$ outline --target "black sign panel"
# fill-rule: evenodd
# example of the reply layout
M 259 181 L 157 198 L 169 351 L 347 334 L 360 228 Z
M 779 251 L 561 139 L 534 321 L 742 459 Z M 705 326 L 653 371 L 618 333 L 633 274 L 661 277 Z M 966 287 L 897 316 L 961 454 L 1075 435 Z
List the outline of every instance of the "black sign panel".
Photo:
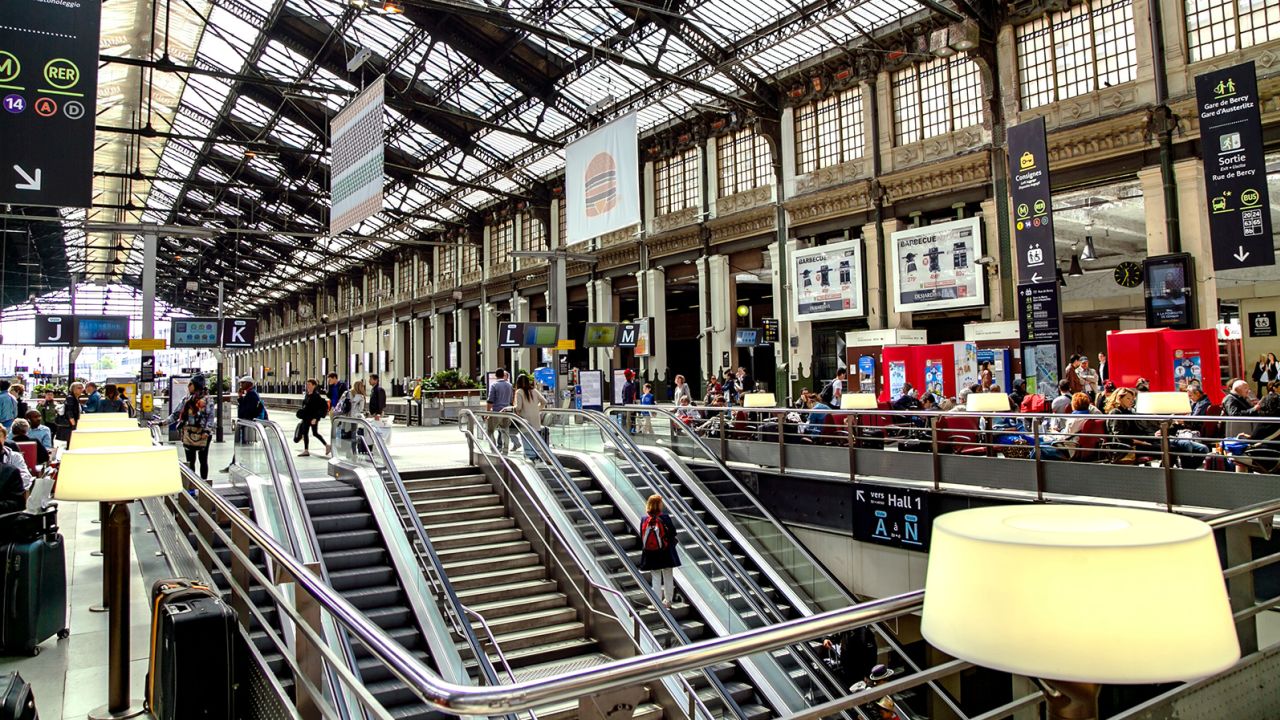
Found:
M 127 347 L 129 343 L 130 317 L 126 316 L 75 316 L 75 345 L 85 347 Z
M 1013 204 L 1017 262 L 1017 279 L 1020 284 L 1051 282 L 1055 279 L 1056 255 L 1054 244 L 1050 182 L 1044 119 L 1040 118 L 1008 128 L 1008 155 L 1011 199 Z
M 1144 266 L 1146 319 L 1148 328 L 1192 329 L 1195 325 L 1194 273 L 1190 254 L 1176 254 L 1145 259 Z
M 1253 61 L 1196 77 L 1197 108 L 1200 120 L 1201 141 L 1214 269 L 1221 270 L 1274 265 L 1275 261 L 1256 75 Z
M 873 485 L 858 483 L 855 487 L 854 516 L 854 535 L 857 540 L 913 550 L 928 551 L 932 526 L 929 504 L 929 493 L 921 490 Z
M 0 138 L 0 204 L 89 207 L 91 201 L 101 3 L 88 1 L 6 0 L 0 28 Z
M 245 349 L 254 347 L 256 336 L 257 320 L 249 318 L 224 318 L 222 329 L 222 344 L 223 348 L 240 349 Z
M 35 345 L 47 347 L 68 347 L 74 344 L 75 321 L 72 315 L 37 315 L 35 326 Z
M 1023 343 L 1057 343 L 1061 337 L 1060 322 L 1059 288 L 1056 280 L 1037 284 L 1023 284 L 1018 286 L 1017 296 L 1020 338 Z
M 642 326 L 638 323 L 623 323 L 618 326 L 618 332 L 616 340 L 618 346 L 624 348 L 633 348 L 637 345 Z
M 763 332 L 763 338 L 762 342 L 766 344 L 774 344 L 780 341 L 780 320 L 773 318 L 765 318 L 762 320 Z
M 1278 314 L 1274 311 L 1262 311 L 1264 312 L 1248 313 L 1248 332 L 1250 337 L 1277 337 L 1277 332 L 1276 322 Z
M 150 383 L 155 381 L 155 355 L 144 355 L 141 359 L 140 374 L 139 381 L 142 383 Z
M 524 340 L 525 330 L 525 324 L 520 322 L 514 322 L 512 323 L 500 323 L 498 327 L 498 346 L 501 348 L 520 348 Z

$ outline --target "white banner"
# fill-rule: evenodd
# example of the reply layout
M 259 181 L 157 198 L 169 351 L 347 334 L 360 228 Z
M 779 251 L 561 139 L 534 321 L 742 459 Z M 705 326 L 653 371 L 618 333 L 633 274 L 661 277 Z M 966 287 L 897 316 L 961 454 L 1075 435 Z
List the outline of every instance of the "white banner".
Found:
M 980 306 L 985 303 L 985 287 L 982 276 L 982 267 L 976 262 L 981 255 L 981 218 L 971 218 L 894 232 L 891 237 L 895 267 L 895 310 L 899 312 L 938 310 Z
M 864 312 L 861 252 L 861 240 L 852 240 L 796 251 L 793 257 L 796 320 L 809 321 L 863 316 Z
M 380 76 L 334 117 L 330 125 L 331 150 L 330 189 L 331 193 L 330 234 L 338 234 L 382 210 L 384 170 L 384 78 Z
M 566 162 L 567 230 L 566 244 L 575 244 L 623 228 L 637 224 L 641 221 L 637 130 L 636 115 L 632 113 L 601 128 L 569 144 L 565 151 Z

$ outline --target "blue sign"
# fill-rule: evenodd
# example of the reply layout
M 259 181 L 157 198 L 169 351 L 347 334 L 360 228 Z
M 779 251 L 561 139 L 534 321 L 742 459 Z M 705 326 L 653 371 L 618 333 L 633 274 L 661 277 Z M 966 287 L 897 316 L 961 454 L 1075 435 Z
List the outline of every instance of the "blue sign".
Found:
M 534 379 L 539 386 L 539 391 L 544 387 L 551 390 L 553 394 L 556 389 L 557 381 L 557 375 L 554 368 L 547 366 L 543 366 L 534 370 L 533 375 Z

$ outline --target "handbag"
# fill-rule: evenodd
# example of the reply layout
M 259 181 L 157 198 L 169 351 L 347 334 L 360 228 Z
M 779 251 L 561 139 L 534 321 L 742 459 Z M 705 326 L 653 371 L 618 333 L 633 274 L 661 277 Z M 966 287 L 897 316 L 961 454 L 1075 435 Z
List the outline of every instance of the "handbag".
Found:
M 293 443 L 301 442 L 306 435 L 307 431 L 307 425 L 305 420 L 298 423 L 295 430 L 293 438 Z
M 183 425 L 180 434 L 181 442 L 184 446 L 201 448 L 207 447 L 209 440 L 209 435 L 205 428 L 192 425 Z

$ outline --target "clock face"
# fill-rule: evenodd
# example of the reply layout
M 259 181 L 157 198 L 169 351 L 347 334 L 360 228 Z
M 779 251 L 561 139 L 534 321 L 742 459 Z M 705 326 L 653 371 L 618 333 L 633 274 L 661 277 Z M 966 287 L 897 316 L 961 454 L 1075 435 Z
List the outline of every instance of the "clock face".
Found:
M 1142 271 L 1141 266 L 1136 263 L 1129 261 L 1125 261 L 1118 265 L 1114 271 L 1114 279 L 1117 284 L 1130 289 L 1135 288 L 1142 284 Z

